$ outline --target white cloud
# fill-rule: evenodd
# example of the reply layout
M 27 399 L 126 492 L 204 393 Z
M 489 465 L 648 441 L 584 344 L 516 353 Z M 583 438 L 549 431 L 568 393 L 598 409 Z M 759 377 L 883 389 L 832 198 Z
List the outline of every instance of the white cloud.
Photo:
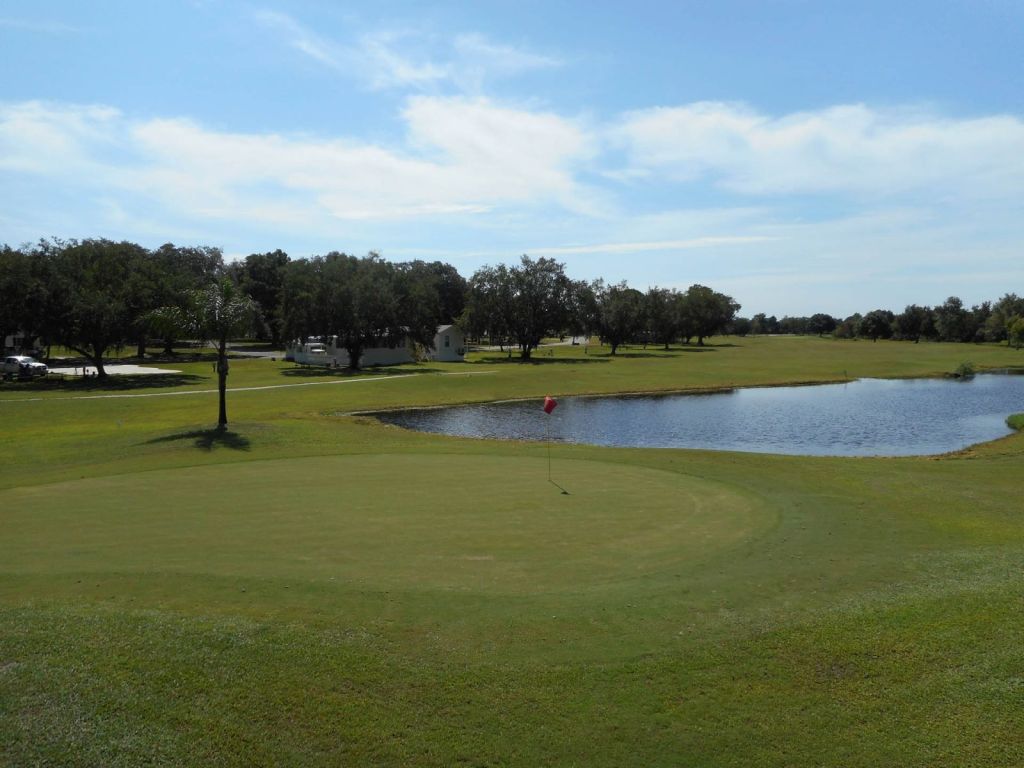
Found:
M 559 59 L 492 42 L 482 35 L 474 33 L 456 36 L 454 43 L 454 48 L 462 58 L 475 62 L 488 70 L 499 74 L 510 75 L 532 70 L 560 67 L 562 63 Z
M 666 176 L 681 182 L 709 178 L 725 188 L 743 194 L 763 195 L 832 192 L 863 194 L 895 194 L 925 189 L 944 194 L 998 195 L 1024 191 L 1024 123 L 1017 117 L 1001 115 L 955 119 L 920 110 L 878 110 L 862 105 L 840 105 L 821 110 L 771 117 L 742 105 L 713 102 L 703 102 L 677 107 L 648 109 L 627 114 L 611 134 L 613 141 L 625 148 L 631 161 L 626 173 Z
M 492 79 L 511 77 L 533 71 L 562 67 L 562 61 L 557 58 L 493 42 L 482 35 L 473 33 L 456 36 L 453 43 L 454 60 L 449 68 L 453 82 L 465 92 L 478 93 L 482 91 L 486 82 Z
M 357 71 L 362 71 L 372 87 L 377 89 L 419 87 L 430 85 L 449 78 L 451 74 L 449 66 L 428 60 L 415 61 L 411 57 L 399 53 L 396 49 L 401 41 L 410 39 L 411 35 L 405 32 L 389 31 L 366 35 L 360 39 L 357 54 L 359 62 Z
M 519 200 L 556 199 L 569 209 L 585 209 L 593 203 L 588 192 L 575 181 L 572 169 L 579 161 L 591 157 L 596 150 L 596 143 L 584 128 L 553 113 L 537 112 L 499 106 L 485 99 L 439 98 L 416 97 L 410 100 L 403 114 L 410 128 L 410 139 L 425 151 L 440 150 L 460 172 L 456 178 L 439 179 L 443 184 L 458 187 L 467 185 L 480 190 L 485 198 L 504 197 Z
M 572 165 L 589 154 L 590 139 L 581 128 L 557 115 L 524 111 L 479 100 L 416 97 L 403 113 L 411 142 L 406 146 L 387 148 L 350 139 L 222 132 L 183 118 L 132 120 L 107 107 L 31 104 L 0 106 L 0 169 L 60 179 L 104 193 L 110 186 L 159 200 L 177 214 L 240 221 L 251 220 L 288 226 L 306 226 L 329 219 L 386 219 L 473 214 L 504 206 L 552 203 L 575 209 L 588 194 L 574 179 Z
M 261 24 L 276 31 L 286 38 L 291 46 L 318 62 L 335 69 L 342 69 L 344 62 L 340 50 L 300 24 L 286 14 L 273 11 L 263 10 L 254 13 L 254 18 Z
M 95 155 L 117 144 L 117 135 L 122 114 L 112 107 L 69 105 L 55 106 L 36 101 L 0 106 L 0 169 L 42 174 L 55 167 L 67 173 L 89 173 L 97 162 Z
M 558 59 L 490 41 L 478 33 L 457 35 L 451 40 L 438 40 L 412 29 L 384 29 L 366 33 L 347 43 L 325 39 L 287 14 L 264 10 L 254 13 L 257 22 L 281 35 L 294 48 L 313 60 L 345 76 L 361 79 L 370 89 L 379 90 L 393 88 L 423 90 L 443 83 L 456 86 L 459 91 L 478 92 L 488 78 L 513 76 L 528 71 L 561 66 Z

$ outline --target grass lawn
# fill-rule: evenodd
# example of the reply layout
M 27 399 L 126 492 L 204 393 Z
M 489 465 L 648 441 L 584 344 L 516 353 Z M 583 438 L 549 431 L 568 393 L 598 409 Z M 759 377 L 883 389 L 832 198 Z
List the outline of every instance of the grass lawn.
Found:
M 236 360 L 229 381 L 230 432 L 215 432 L 215 378 L 208 361 L 168 365 L 183 371 L 176 380 L 0 384 L 0 765 L 580 765 L 907 765 L 1012 765 L 1024 763 L 1019 717 L 1024 708 L 1024 511 L 1020 495 L 1024 434 L 941 458 L 843 459 L 557 445 L 552 450 L 553 476 L 568 493 L 547 482 L 547 449 L 539 444 L 456 439 L 408 432 L 353 414 L 366 409 L 590 392 L 669 390 L 882 376 L 938 375 L 968 360 L 980 368 L 1024 365 L 1024 354 L 1002 347 L 758 337 L 724 340 L 705 348 L 601 350 L 562 346 L 526 365 L 481 352 L 466 364 L 420 364 L 349 376 L 265 360 Z

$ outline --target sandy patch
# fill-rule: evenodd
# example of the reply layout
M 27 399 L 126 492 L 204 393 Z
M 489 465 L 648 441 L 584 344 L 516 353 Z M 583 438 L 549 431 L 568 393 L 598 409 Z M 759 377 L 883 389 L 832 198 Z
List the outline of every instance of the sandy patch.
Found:
M 106 372 L 110 375 L 124 375 L 128 376 L 141 375 L 153 375 L 182 373 L 178 370 L 148 367 L 130 364 L 105 365 Z M 50 368 L 49 372 L 69 375 L 95 375 L 97 369 L 93 366 L 66 367 Z

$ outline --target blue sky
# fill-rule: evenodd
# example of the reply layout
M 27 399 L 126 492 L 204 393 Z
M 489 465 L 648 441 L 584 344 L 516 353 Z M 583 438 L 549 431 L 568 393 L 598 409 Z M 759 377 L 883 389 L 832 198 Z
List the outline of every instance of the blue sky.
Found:
M 1024 290 L 1024 2 L 1000 0 L 961 2 L 600 2 L 348 3 L 214 0 L 91 3 L 5 0 L 0 12 L 0 240 L 14 245 L 47 236 L 124 238 L 152 247 L 165 242 L 221 246 L 230 258 L 281 247 L 295 258 L 335 250 L 450 261 L 468 276 L 476 267 L 529 255 L 558 257 L 574 277 L 683 288 L 698 281 L 734 295 L 746 314 L 839 314 L 941 301 L 953 293 L 972 303 Z

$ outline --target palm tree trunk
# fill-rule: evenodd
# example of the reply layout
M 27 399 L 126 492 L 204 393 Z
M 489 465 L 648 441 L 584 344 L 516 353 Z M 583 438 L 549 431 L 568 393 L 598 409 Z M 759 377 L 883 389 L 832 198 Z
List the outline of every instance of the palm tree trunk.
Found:
M 228 362 L 226 352 L 226 339 L 221 339 L 218 348 L 218 356 L 217 369 L 218 375 L 219 409 L 218 428 L 221 429 L 227 426 L 226 403 L 226 381 L 228 373 Z

